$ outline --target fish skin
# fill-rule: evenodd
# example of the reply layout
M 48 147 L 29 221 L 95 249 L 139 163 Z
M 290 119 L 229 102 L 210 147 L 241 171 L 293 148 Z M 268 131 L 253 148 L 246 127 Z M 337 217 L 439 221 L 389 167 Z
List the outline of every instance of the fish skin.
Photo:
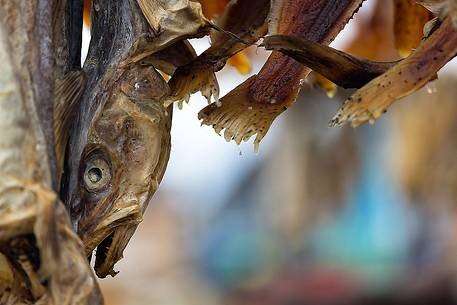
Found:
M 139 16 L 143 16 L 148 21 L 149 27 L 149 32 L 138 37 L 130 51 L 130 55 L 124 64 L 134 63 L 179 41 L 191 38 L 201 38 L 208 34 L 214 25 L 205 17 L 204 18 L 200 3 L 190 0 L 178 0 L 174 1 L 162 0 L 135 0 L 141 11 Z
M 277 19 L 272 19 L 277 21 L 274 26 L 270 28 L 270 34 L 292 34 L 318 43 L 328 44 L 332 41 L 361 5 L 363 1 L 352 1 L 348 0 L 340 1 L 319 1 L 303 0 L 299 1 L 293 0 L 283 0 L 282 9 Z M 249 89 L 251 98 L 254 103 L 265 103 L 282 104 L 289 106 L 294 102 L 299 90 L 299 80 L 303 78 L 309 73 L 309 69 L 303 67 L 292 59 L 280 53 L 274 51 L 257 76 L 255 81 Z
M 81 29 L 83 26 L 83 0 L 55 0 L 53 9 L 56 13 L 53 17 L 52 21 L 54 48 L 54 56 L 55 60 L 54 73 L 54 77 L 56 80 L 65 78 L 68 73 L 81 69 L 82 35 Z
M 166 48 L 158 52 L 154 53 L 149 56 L 142 59 L 140 64 L 152 65 L 152 66 L 170 76 L 173 75 L 177 68 L 184 65 L 188 64 L 197 57 L 196 53 L 194 49 L 190 43 L 186 40 L 182 40 L 177 42 Z

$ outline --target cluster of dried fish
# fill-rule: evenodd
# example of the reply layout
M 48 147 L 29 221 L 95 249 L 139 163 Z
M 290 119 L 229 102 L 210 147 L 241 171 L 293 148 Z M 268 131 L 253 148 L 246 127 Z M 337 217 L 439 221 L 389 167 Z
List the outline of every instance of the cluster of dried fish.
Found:
M 226 140 L 234 139 L 237 143 L 248 140 L 251 136 L 256 135 L 255 143 L 256 149 L 268 130 L 275 118 L 293 104 L 299 92 L 301 80 L 305 78 L 311 70 L 285 54 L 278 52 L 273 52 L 259 73 L 240 85 L 220 100 L 203 109 L 198 115 L 203 124 L 210 125 L 219 133 L 224 129 L 224 136 Z M 326 1 L 284 0 L 282 1 L 272 1 L 268 13 L 259 16 L 266 16 L 262 23 L 254 19 L 244 19 L 236 26 L 232 26 L 229 30 L 245 42 L 244 47 L 254 43 L 265 34 L 278 34 L 298 36 L 318 43 L 329 44 L 342 29 L 361 5 L 363 1 Z M 207 53 L 212 49 L 212 62 L 205 59 L 205 52 L 190 65 L 201 66 L 198 62 L 205 62 L 212 65 L 214 72 L 221 68 L 220 61 L 231 55 L 225 44 L 218 46 L 214 43 Z M 190 68 L 189 78 L 200 79 L 202 75 L 197 68 Z M 260 0 L 251 2 L 255 8 L 266 7 Z M 199 90 L 205 92 L 207 83 L 200 82 Z M 174 78 L 183 76 L 178 74 L 169 81 L 173 84 Z M 180 94 L 171 97 L 180 98 L 186 95 Z M 220 28 L 226 28 L 225 24 L 220 24 Z M 239 13 L 232 16 L 240 16 Z
M 102 304 L 103 300 L 89 263 L 93 250 L 97 248 L 94 268 L 98 276 L 114 275 L 113 266 L 121 257 L 164 173 L 170 152 L 171 109 L 164 106 L 164 99 L 169 93 L 168 85 L 151 63 L 135 61 L 137 57 L 155 47 L 149 42 L 153 40 L 159 50 L 175 43 L 181 44 L 183 38 L 206 33 L 211 25 L 201 14 L 200 6 L 190 1 L 159 1 L 138 3 L 134 1 L 93 1 L 92 38 L 89 55 L 84 67 L 80 67 L 83 1 L 57 1 L 35 0 L 29 1 L 0 1 L 0 56 L 5 67 L 1 77 L 0 111 L 2 130 L 0 141 L 0 170 L 2 174 L 0 185 L 0 304 Z M 196 28 L 181 29 L 182 23 L 190 24 L 193 19 Z M 153 10 L 157 20 L 148 19 L 147 9 Z M 149 48 L 142 49 L 146 40 Z M 154 22 L 161 25 L 154 29 Z
M 456 17 L 457 7 L 455 1 L 420 1 L 424 5 L 432 10 L 439 18 L 432 19 L 432 15 L 422 7 L 412 1 L 395 0 L 396 10 L 395 23 L 396 45 L 399 53 L 407 58 L 394 62 L 374 62 L 352 56 L 343 52 L 308 41 L 297 37 L 273 36 L 266 37 L 264 44 L 267 49 L 279 50 L 323 75 L 338 85 L 347 88 L 361 88 L 347 100 L 341 109 L 331 121 L 331 127 L 350 121 L 354 127 L 366 122 L 374 122 L 393 102 L 418 90 L 430 81 L 436 78 L 436 73 L 457 54 L 457 36 Z
M 255 143 L 257 147 L 276 117 L 293 104 L 300 90 L 300 83 L 313 69 L 340 86 L 360 89 L 345 104 L 331 123 L 335 125 L 350 121 L 355 125 L 376 119 L 394 101 L 418 89 L 435 77 L 438 70 L 457 54 L 456 0 L 420 1 L 438 17 L 427 24 L 424 39 L 411 39 L 403 32 L 405 39 L 398 39 L 398 48 L 409 57 L 396 62 L 372 62 L 327 47 L 362 4 L 363 0 L 231 0 L 221 15 L 212 22 L 203 14 L 202 7 L 215 9 L 213 0 L 144 0 L 92 1 L 91 20 L 91 39 L 88 57 L 81 68 L 81 35 L 84 0 L 0 0 L 0 57 L 4 69 L 0 76 L 0 239 L 0 304 L 103 304 L 102 298 L 89 264 L 95 250 L 95 272 L 100 277 L 115 275 L 114 264 L 120 259 L 165 171 L 170 152 L 170 133 L 173 102 L 188 101 L 191 94 L 200 91 L 212 103 L 200 112 L 199 119 L 238 143 L 256 135 Z M 263 46 L 274 51 L 258 74 L 250 78 L 219 100 L 219 87 L 215 75 L 231 57 L 264 38 Z M 398 9 L 414 21 L 405 25 L 419 31 L 430 16 L 408 0 L 396 0 Z M 198 57 L 187 39 L 210 35 L 212 46 Z M 408 52 L 416 42 L 420 44 L 409 56 Z
M 392 62 L 375 62 L 353 56 L 327 46 L 355 13 L 363 1 L 316 1 L 294 0 L 272 1 L 269 12 L 264 12 L 269 2 L 258 0 L 249 2 L 235 1 L 218 21 L 220 27 L 236 35 L 240 39 L 230 38 L 218 39 L 223 33 L 212 34 L 212 46 L 190 63 L 178 69 L 169 82 L 171 90 L 167 105 L 174 101 L 188 101 L 191 94 L 199 90 L 210 101 L 214 96 L 214 103 L 203 109 L 198 115 L 203 124 L 211 125 L 218 134 L 223 130 L 225 139 L 239 143 L 257 135 L 254 142 L 256 149 L 276 117 L 293 104 L 300 89 L 300 83 L 312 69 L 343 88 L 361 88 L 343 106 L 331 122 L 332 126 L 350 121 L 354 127 L 365 122 L 373 122 L 395 101 L 416 91 L 435 78 L 438 71 L 457 54 L 456 36 L 457 2 L 453 0 L 429 1 L 418 1 L 422 6 L 411 0 L 395 0 L 395 34 L 397 50 L 405 59 Z M 229 56 L 254 43 L 266 34 L 261 46 L 274 51 L 258 74 L 250 78 L 219 100 L 218 85 L 213 73 L 221 69 Z

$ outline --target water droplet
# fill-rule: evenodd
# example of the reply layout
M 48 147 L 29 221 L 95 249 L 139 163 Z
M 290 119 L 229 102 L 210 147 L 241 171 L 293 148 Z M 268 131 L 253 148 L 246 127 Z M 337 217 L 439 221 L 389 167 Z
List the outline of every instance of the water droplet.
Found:
M 255 154 L 259 154 L 259 151 L 260 145 L 259 141 L 255 140 L 254 143 L 254 152 Z
M 437 93 L 437 88 L 435 82 L 431 82 L 426 85 L 426 87 L 427 93 L 430 94 Z

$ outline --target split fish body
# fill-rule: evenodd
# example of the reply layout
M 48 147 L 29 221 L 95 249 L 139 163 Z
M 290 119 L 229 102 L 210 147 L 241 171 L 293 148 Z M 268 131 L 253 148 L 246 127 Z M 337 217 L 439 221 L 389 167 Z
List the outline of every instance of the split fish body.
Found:
M 51 49 L 52 40 L 48 23 L 42 22 L 50 12 L 45 0 L 33 0 L 31 1 L 0 1 L 0 60 L 2 64 L 2 71 L 0 75 L 0 280 L 0 304 L 32 303 L 49 304 L 63 304 L 65 299 L 78 299 L 73 304 L 98 304 L 100 300 L 99 291 L 82 250 L 80 241 L 71 230 L 71 226 L 65 209 L 55 192 L 56 184 L 53 131 L 52 124 L 53 81 L 51 72 L 53 68 L 52 54 L 45 53 Z M 74 288 L 77 285 L 85 288 L 80 290 Z

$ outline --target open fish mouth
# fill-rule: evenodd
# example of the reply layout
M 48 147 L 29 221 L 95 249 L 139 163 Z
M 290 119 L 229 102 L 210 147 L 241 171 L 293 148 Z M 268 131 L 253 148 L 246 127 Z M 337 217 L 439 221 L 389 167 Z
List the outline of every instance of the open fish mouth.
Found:
M 80 222 L 78 230 L 86 247 L 86 254 L 89 255 L 89 261 L 95 248 L 95 261 L 94 268 L 96 275 L 100 278 L 104 278 L 108 275 L 115 276 L 117 273 L 113 268 L 118 261 L 123 258 L 123 251 L 127 246 L 137 227 L 142 220 L 141 206 L 137 204 L 133 204 L 125 208 L 118 209 L 117 211 L 106 216 L 95 227 L 91 224 L 86 222 Z
M 114 229 L 114 231 L 107 236 L 97 247 L 96 252 L 96 256 L 94 268 L 96 273 L 99 278 L 104 278 L 108 275 L 115 276 L 118 272 L 114 271 L 114 266 L 119 260 L 123 258 L 123 252 L 126 247 L 136 228 L 136 226 L 122 226 Z
M 96 250 L 96 256 L 95 267 L 94 267 L 98 276 L 100 276 L 100 272 L 96 271 L 101 269 L 101 266 L 105 265 L 106 259 L 111 248 L 114 236 L 114 232 L 113 232 L 101 242 L 98 246 Z M 117 273 L 111 268 L 113 272 L 114 273 L 108 273 L 112 276 L 113 276 Z M 105 277 L 106 275 L 102 276 Z M 114 268 L 114 263 L 113 266 Z

